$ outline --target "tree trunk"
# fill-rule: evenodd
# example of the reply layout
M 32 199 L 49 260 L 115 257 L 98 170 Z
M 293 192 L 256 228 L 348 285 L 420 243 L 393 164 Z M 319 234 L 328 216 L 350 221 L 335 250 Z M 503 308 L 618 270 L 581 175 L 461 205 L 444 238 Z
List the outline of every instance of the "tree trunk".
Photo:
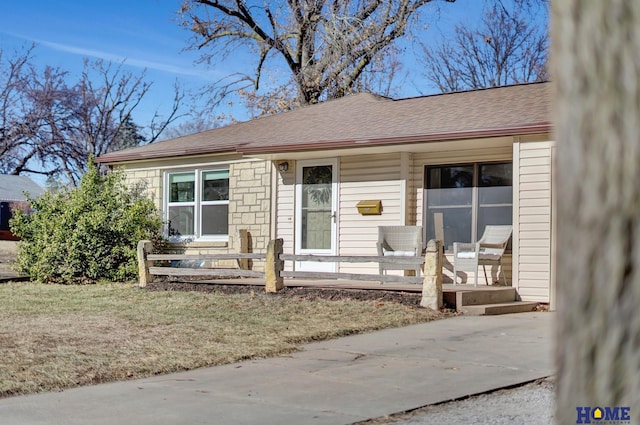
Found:
M 595 407 L 608 408 L 612 417 L 628 412 L 631 418 L 626 422 L 640 425 L 640 263 L 640 2 L 625 0 L 590 1 L 559 0 L 552 2 L 552 74 L 556 91 L 555 98 L 556 139 L 558 148 L 556 177 L 558 208 L 558 244 L 557 267 L 558 301 L 557 356 L 557 421 L 561 424 L 588 423 L 584 408 L 589 408 L 591 416 Z M 616 411 L 614 407 L 630 407 Z M 597 423 L 592 415 L 589 423 Z

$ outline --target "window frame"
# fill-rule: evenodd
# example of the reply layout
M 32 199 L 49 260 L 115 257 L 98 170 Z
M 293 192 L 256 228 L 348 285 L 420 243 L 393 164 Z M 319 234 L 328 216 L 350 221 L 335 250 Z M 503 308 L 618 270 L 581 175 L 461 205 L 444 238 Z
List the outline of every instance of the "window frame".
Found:
M 208 241 L 215 242 L 229 242 L 229 213 L 230 193 L 231 189 L 229 184 L 228 191 L 229 193 L 226 200 L 205 201 L 203 193 L 204 185 L 203 178 L 205 173 L 225 171 L 229 174 L 228 181 L 230 181 L 230 166 L 213 166 L 190 169 L 185 169 L 165 170 L 163 174 L 164 189 L 163 192 L 163 217 L 165 222 L 163 232 L 165 236 L 172 242 Z M 201 221 L 203 214 L 201 208 L 213 205 L 227 205 L 227 232 L 223 234 L 202 235 L 203 226 Z M 193 216 L 193 235 L 178 235 L 170 236 L 168 219 L 170 207 L 192 206 L 194 211 Z M 170 180 L 172 175 L 178 175 L 181 174 L 191 174 L 195 176 L 193 201 L 183 202 L 171 202 L 170 197 L 171 193 Z
M 480 207 L 511 207 L 511 222 L 508 224 L 513 224 L 513 207 L 514 203 L 513 184 L 513 160 L 493 160 L 495 161 L 467 162 L 444 164 L 425 164 L 423 178 L 423 215 L 424 237 L 425 244 L 432 235 L 429 235 L 429 210 L 435 208 L 429 208 L 429 171 L 431 168 L 466 167 L 472 166 L 473 170 L 473 175 L 471 187 L 471 205 L 445 205 L 437 206 L 441 209 L 449 208 L 454 209 L 471 208 L 471 242 L 474 243 L 482 236 L 478 231 L 478 221 L 480 213 Z M 512 196 L 510 203 L 493 203 L 480 205 L 480 201 L 479 190 L 484 187 L 501 187 L 499 186 L 480 186 L 480 170 L 482 166 L 492 164 L 511 164 L 512 176 L 511 192 Z M 450 253 L 453 248 L 448 249 L 445 240 L 445 252 Z M 452 247 L 453 242 L 464 242 L 462 241 L 451 241 L 450 246 Z

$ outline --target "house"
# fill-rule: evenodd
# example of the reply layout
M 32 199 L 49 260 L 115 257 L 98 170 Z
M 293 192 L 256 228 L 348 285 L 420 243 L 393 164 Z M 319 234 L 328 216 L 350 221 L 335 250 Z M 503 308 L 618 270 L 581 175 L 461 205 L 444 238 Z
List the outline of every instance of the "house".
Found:
M 15 240 L 17 239 L 10 231 L 9 221 L 12 216 L 12 211 L 17 208 L 22 209 L 28 209 L 28 200 L 25 193 L 32 197 L 40 196 L 44 192 L 43 188 L 26 176 L 12 175 L 0 175 L 0 240 Z
M 395 100 L 370 94 L 358 94 L 286 112 L 162 142 L 103 155 L 96 161 L 124 169 L 130 182 L 144 181 L 168 223 L 167 235 L 195 253 L 210 250 L 239 250 L 238 230 L 249 229 L 255 252 L 264 250 L 269 239 L 283 238 L 285 253 L 331 255 L 376 255 L 377 228 L 381 225 L 423 225 L 425 242 L 435 237 L 434 216 L 443 217 L 445 247 L 449 260 L 453 242 L 475 242 L 486 224 L 513 224 L 512 246 L 501 271 L 523 300 L 554 303 L 555 290 L 553 278 L 553 214 L 552 167 L 555 145 L 551 135 L 550 110 L 551 83 L 538 83 Z M 328 271 L 376 273 L 377 265 L 321 263 L 293 263 L 296 269 L 320 268 Z M 380 214 L 361 215 L 357 206 L 360 201 L 380 201 Z M 446 279 L 451 279 L 452 264 L 445 264 Z

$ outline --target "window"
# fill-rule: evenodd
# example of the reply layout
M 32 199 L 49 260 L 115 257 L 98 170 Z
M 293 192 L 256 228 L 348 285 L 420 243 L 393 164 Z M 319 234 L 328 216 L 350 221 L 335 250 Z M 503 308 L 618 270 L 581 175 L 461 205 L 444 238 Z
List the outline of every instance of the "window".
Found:
M 215 240 L 226 240 L 228 236 L 229 173 L 229 169 L 221 169 L 217 170 L 198 170 L 187 172 L 168 173 L 166 177 L 167 187 L 166 214 L 168 225 L 168 235 L 170 239 L 177 240 L 192 238 L 199 238 Z
M 512 162 L 503 162 L 441 166 L 428 166 L 425 173 L 426 203 L 426 218 L 427 240 L 435 238 L 434 214 L 442 213 L 444 228 L 444 244 L 447 251 L 453 250 L 453 242 L 474 242 L 481 236 L 486 225 L 512 225 Z

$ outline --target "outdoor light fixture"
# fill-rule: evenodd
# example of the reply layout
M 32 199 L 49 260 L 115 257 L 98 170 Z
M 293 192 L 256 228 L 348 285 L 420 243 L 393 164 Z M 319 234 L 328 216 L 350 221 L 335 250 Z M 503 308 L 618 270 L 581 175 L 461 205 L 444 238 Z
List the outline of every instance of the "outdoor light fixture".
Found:
M 289 164 L 288 161 L 283 161 L 285 162 L 281 162 L 278 164 L 278 168 L 280 172 L 287 172 L 289 168 Z

